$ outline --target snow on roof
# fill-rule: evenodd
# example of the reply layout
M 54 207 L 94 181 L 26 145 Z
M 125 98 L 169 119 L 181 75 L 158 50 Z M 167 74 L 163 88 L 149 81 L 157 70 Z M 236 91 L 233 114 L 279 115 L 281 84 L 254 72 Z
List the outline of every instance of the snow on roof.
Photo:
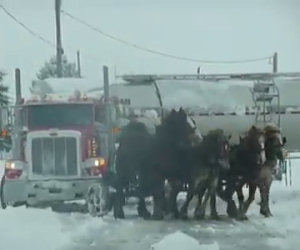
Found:
M 67 93 L 71 94 L 76 90 L 83 92 L 87 92 L 90 89 L 98 87 L 103 85 L 101 80 L 88 79 L 80 78 L 48 78 L 50 79 L 41 80 L 37 80 L 33 81 L 31 88 L 31 92 L 34 93 L 39 93 L 43 92 L 50 93 Z
M 186 80 L 158 80 L 157 82 L 160 90 L 163 106 L 167 108 L 181 107 L 189 108 L 196 112 L 200 110 L 207 112 L 229 112 L 244 113 L 246 107 L 254 106 L 250 89 L 254 86 L 252 81 L 216 81 Z M 31 89 L 32 93 L 39 94 L 46 92 L 49 93 L 58 93 L 61 95 L 73 95 L 75 90 L 85 93 L 92 98 L 100 98 L 103 94 L 103 87 L 100 79 L 76 78 L 62 78 L 58 79 L 47 79 L 44 81 L 35 81 Z M 154 89 L 152 85 L 130 85 L 122 84 L 110 84 L 110 96 L 116 96 L 122 99 L 131 99 L 131 106 L 140 107 L 159 107 L 159 103 Z M 289 104 L 300 105 L 298 94 L 300 90 L 300 85 L 298 81 L 283 81 L 277 80 L 280 91 L 281 104 Z

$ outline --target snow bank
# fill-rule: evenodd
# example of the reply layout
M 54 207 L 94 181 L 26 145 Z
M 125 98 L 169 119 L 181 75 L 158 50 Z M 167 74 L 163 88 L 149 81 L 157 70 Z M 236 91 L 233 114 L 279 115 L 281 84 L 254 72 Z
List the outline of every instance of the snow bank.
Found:
M 29 250 L 36 249 L 51 250 L 55 250 L 68 242 L 68 238 L 62 233 L 60 222 L 56 216 L 48 210 L 32 209 L 27 209 L 23 208 L 9 208 L 5 210 L 0 210 L 0 250 L 16 249 Z
M 20 207 L 18 208 L 9 208 L 5 210 L 0 210 L 0 250 L 36 250 L 40 249 L 45 250 L 56 250 L 63 249 L 67 246 L 82 244 L 86 246 L 93 245 L 93 241 L 89 236 L 91 231 L 97 231 L 105 224 L 102 220 L 93 218 L 87 215 L 73 214 L 58 214 L 54 213 L 49 209 L 37 209 Z
M 5 160 L 4 162 L 4 160 L 0 160 L 0 175 L 1 177 L 4 171 Z
M 166 236 L 159 242 L 151 246 L 150 250 L 171 250 L 169 249 L 176 250 L 181 250 L 185 249 L 194 250 L 220 250 L 219 246 L 217 242 L 215 242 L 212 244 L 200 244 L 197 240 L 190 236 L 181 232 L 182 231 L 177 231 L 177 232 L 170 234 Z
M 274 182 L 271 189 L 271 207 L 274 217 L 271 218 L 265 221 L 265 223 L 268 227 L 273 229 L 276 233 L 277 237 L 270 238 L 268 241 L 269 246 L 276 247 L 282 249 L 299 249 L 300 219 L 299 215 L 300 213 L 300 183 L 299 179 L 300 175 L 300 159 L 293 160 L 292 167 L 292 186 L 285 186 L 285 181 L 279 182 Z

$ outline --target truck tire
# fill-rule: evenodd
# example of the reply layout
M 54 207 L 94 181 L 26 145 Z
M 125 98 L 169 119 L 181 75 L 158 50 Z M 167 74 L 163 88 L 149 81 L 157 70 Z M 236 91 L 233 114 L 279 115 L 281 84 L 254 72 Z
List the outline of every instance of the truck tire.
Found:
M 86 200 L 86 204 L 88 212 L 92 217 L 101 217 L 105 215 L 109 212 L 111 207 L 110 204 L 110 199 L 109 190 L 108 186 L 102 183 L 98 183 L 91 185 L 88 190 Z

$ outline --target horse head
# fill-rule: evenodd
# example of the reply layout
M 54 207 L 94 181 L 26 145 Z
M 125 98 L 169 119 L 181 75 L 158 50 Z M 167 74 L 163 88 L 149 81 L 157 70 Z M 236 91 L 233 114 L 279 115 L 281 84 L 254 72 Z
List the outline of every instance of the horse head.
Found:
M 229 158 L 230 148 L 229 141 L 231 137 L 232 136 L 225 136 L 224 131 L 220 129 L 216 129 L 209 132 L 204 138 L 202 142 L 202 146 L 206 149 L 207 153 L 208 156 L 209 154 L 209 162 L 213 164 L 217 163 L 218 166 L 227 171 L 230 167 Z
M 151 136 L 147 129 L 146 125 L 144 123 L 137 121 L 131 120 L 128 124 L 121 129 L 120 144 L 121 148 L 126 147 L 127 149 L 132 151 L 140 149 L 146 144 L 148 143 Z
M 251 154 L 253 158 L 252 159 L 255 164 L 260 166 L 266 162 L 265 141 L 265 134 L 263 130 L 254 126 L 252 126 L 248 131 L 245 137 L 241 139 L 240 137 L 240 144 L 244 146 Z
M 286 138 L 282 137 L 280 129 L 278 127 L 270 125 L 267 125 L 264 129 L 265 136 L 266 154 L 268 160 L 271 160 L 278 159 L 282 161 L 284 160 L 284 146 L 286 142 Z
M 200 142 L 202 138 L 200 133 L 196 125 L 196 122 L 189 116 L 186 113 L 181 107 L 178 112 L 177 111 L 173 109 L 165 118 L 162 123 L 162 127 L 164 127 L 164 130 L 166 134 L 168 134 L 169 138 L 173 138 L 172 139 L 173 144 L 178 146 L 181 147 L 192 146 Z

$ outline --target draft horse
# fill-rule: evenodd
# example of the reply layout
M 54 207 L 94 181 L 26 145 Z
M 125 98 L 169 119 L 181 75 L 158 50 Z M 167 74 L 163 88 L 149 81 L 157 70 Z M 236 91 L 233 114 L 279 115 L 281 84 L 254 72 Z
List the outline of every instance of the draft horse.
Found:
M 198 196 L 198 203 L 194 212 L 194 217 L 197 219 L 203 219 L 205 215 L 205 210 L 209 197 L 210 199 L 211 218 L 218 219 L 218 214 L 216 208 L 216 193 L 219 175 L 221 170 L 226 171 L 229 169 L 229 149 L 230 151 L 229 141 L 230 137 L 225 136 L 223 130 L 218 129 L 210 131 L 207 135 L 206 134 L 200 144 L 191 149 L 189 161 L 190 167 L 188 182 L 189 186 L 185 203 L 183 205 L 180 211 L 180 217 L 183 219 L 187 219 L 187 212 L 188 206 L 193 197 L 196 195 Z M 202 201 L 203 195 L 204 197 L 203 203 Z
M 226 172 L 222 172 L 220 178 L 218 186 L 218 195 L 227 202 L 227 212 L 230 217 L 235 217 L 239 219 L 246 219 L 246 213 L 249 206 L 252 201 L 252 196 L 244 203 L 244 196 L 242 191 L 243 185 L 251 183 L 255 180 L 264 165 L 266 161 L 265 140 L 266 140 L 264 131 L 262 129 L 252 126 L 246 133 L 245 137 L 240 138 L 240 143 L 231 147 L 230 156 L 230 170 Z M 239 203 L 239 209 L 237 210 L 233 197 L 236 190 Z M 253 186 L 250 184 L 249 189 L 252 194 L 252 191 Z
M 162 219 L 166 210 L 176 216 L 179 214 L 175 206 L 178 187 L 182 186 L 186 177 L 187 169 L 187 153 L 192 145 L 200 139 L 199 135 L 184 110 L 180 108 L 179 111 L 172 110 L 165 118 L 160 125 L 156 127 L 156 131 L 155 135 L 150 135 L 143 123 L 135 121 L 130 122 L 123 130 L 121 134 L 120 143 L 117 153 L 116 167 L 117 177 L 117 192 L 114 213 L 116 218 L 124 218 L 123 208 L 124 202 L 124 191 L 133 180 L 136 182 L 137 195 L 139 199 L 138 214 L 146 219 L 151 217 L 145 205 L 144 197 L 153 195 L 154 201 L 153 219 Z M 165 180 L 168 180 L 171 186 L 171 192 L 167 203 L 165 197 L 164 186 Z
M 261 199 L 260 206 L 260 213 L 266 217 L 272 216 L 269 205 L 269 195 L 270 189 L 272 182 L 273 176 L 273 172 L 277 164 L 278 160 L 283 162 L 284 158 L 284 146 L 286 142 L 286 138 L 282 136 L 279 128 L 271 125 L 267 125 L 264 129 L 265 140 L 265 144 L 266 162 L 262 166 L 255 174 L 254 178 L 248 179 L 247 183 L 249 186 L 249 196 L 244 206 L 244 213 L 246 213 L 250 205 L 253 201 L 255 197 L 255 192 L 258 187 L 260 194 Z

